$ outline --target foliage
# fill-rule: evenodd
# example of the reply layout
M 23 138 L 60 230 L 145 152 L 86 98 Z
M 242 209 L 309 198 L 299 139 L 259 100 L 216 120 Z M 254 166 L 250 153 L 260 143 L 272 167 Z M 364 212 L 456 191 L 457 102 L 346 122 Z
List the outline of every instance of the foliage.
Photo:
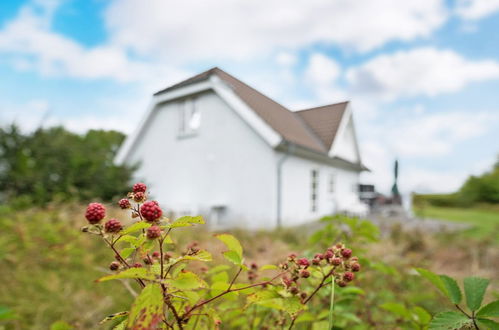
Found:
M 499 329 L 499 324 L 490 318 L 499 317 L 499 299 L 484 306 L 482 303 L 484 298 L 486 290 L 489 284 L 489 280 L 478 277 L 468 277 L 464 279 L 464 293 L 467 307 L 469 311 L 467 313 L 461 306 L 463 295 L 457 281 L 449 276 L 436 274 L 424 269 L 416 269 L 419 274 L 429 280 L 440 292 L 446 296 L 458 311 L 447 311 L 437 314 L 432 320 L 429 326 L 429 330 L 441 330 L 469 328 L 476 329 Z
M 134 191 L 127 195 L 129 202 L 119 204 L 137 221 L 127 226 L 115 219 L 107 220 L 103 225 L 98 222 L 105 217 L 102 204 L 90 203 L 85 214 L 90 224 L 82 228 L 83 232 L 101 237 L 104 242 L 115 254 L 115 259 L 108 268 L 114 273 L 102 277 L 96 282 L 105 282 L 111 280 L 130 280 L 136 282 L 141 292 L 135 299 L 128 313 L 119 312 L 123 316 L 122 325 L 132 329 L 150 329 L 154 328 L 187 329 L 218 327 L 223 323 L 232 328 L 289 327 L 301 327 L 308 323 L 316 323 L 313 315 L 318 315 L 331 330 L 334 325 L 340 326 L 353 319 L 358 322 L 357 316 L 345 310 L 345 302 L 340 302 L 337 310 L 333 309 L 335 286 L 345 289 L 338 292 L 342 300 L 351 301 L 363 290 L 351 286 L 344 288 L 356 278 L 354 274 L 360 270 L 359 260 L 341 243 L 327 246 L 324 253 L 317 253 L 311 258 L 300 258 L 295 254 L 290 254 L 287 259 L 278 265 L 265 265 L 259 268 L 256 263 L 246 264 L 242 245 L 236 237 L 228 233 L 216 234 L 215 238 L 225 245 L 222 255 L 233 267 L 222 264 L 209 268 L 213 256 L 207 251 L 200 248 L 197 242 L 190 243 L 181 254 L 174 253 L 175 235 L 182 228 L 204 223 L 202 217 L 184 216 L 173 221 L 163 217 L 158 202 L 147 201 L 144 184 L 134 184 Z M 368 234 L 364 224 L 353 220 L 349 223 L 350 229 Z M 323 298 L 328 295 L 322 288 L 329 288 L 329 308 L 324 310 Z M 196 271 L 199 263 L 205 264 L 204 271 Z M 240 279 L 245 273 L 247 281 Z M 105 319 L 115 320 L 114 316 Z
M 20 206 L 31 205 L 44 205 L 53 200 L 66 201 L 71 199 L 84 200 L 97 197 L 103 200 L 110 200 L 114 197 L 126 192 L 128 182 L 133 171 L 132 167 L 113 165 L 113 158 L 124 138 L 124 134 L 114 131 L 91 130 L 82 136 L 68 131 L 61 127 L 39 129 L 31 133 L 24 134 L 14 125 L 0 129 L 0 200 L 14 202 Z

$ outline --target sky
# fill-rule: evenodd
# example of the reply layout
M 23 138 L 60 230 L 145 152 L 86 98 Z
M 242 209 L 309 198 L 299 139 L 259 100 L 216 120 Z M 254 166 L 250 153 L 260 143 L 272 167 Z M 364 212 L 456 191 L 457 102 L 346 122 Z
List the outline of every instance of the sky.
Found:
M 129 134 L 133 131 L 155 91 L 214 66 L 218 66 L 293 110 L 351 100 L 363 161 L 372 171 L 362 175 L 362 182 L 375 184 L 380 192 L 388 192 L 392 183 L 394 158 L 400 161 L 400 190 L 404 192 L 450 192 L 458 189 L 469 175 L 478 175 L 491 167 L 499 153 L 499 11 L 499 0 L 361 0 L 357 1 L 345 0 L 215 0 L 31 0 L 23 1 L 9 0 L 0 2 L 0 124 L 16 123 L 28 131 L 40 126 L 63 125 L 80 134 L 91 128 L 116 129 Z

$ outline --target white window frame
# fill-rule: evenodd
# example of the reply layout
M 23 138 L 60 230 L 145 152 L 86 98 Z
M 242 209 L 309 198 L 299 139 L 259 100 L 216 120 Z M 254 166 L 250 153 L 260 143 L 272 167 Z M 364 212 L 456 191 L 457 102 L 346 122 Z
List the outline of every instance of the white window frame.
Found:
M 319 170 L 317 169 L 312 169 L 310 172 L 310 202 L 311 212 L 316 213 L 318 210 L 319 188 Z
M 195 136 L 197 133 L 201 124 L 201 113 L 195 98 L 187 98 L 180 104 L 179 115 L 179 137 L 183 138 L 186 137 Z

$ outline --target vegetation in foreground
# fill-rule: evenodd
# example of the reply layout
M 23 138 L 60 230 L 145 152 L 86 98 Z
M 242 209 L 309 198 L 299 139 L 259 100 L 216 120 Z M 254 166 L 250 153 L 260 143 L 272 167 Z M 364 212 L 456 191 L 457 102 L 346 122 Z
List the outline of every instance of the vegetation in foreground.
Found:
M 420 277 L 413 267 L 424 267 L 462 279 L 472 274 L 490 278 L 491 283 L 483 305 L 498 297 L 499 252 L 496 246 L 483 245 L 484 240 L 476 241 L 469 239 L 464 242 L 459 235 L 449 234 L 437 237 L 417 232 L 406 233 L 396 228 L 379 240 L 379 232 L 370 222 L 340 217 L 323 219 L 321 229 L 308 235 L 303 228 L 266 232 L 248 232 L 240 230 L 231 232 L 245 248 L 244 257 L 248 266 L 255 262 L 259 266 L 276 263 L 286 259 L 290 251 L 300 251 L 299 255 L 313 261 L 314 251 L 327 249 L 335 241 L 342 241 L 358 254 L 362 272 L 356 274 L 355 285 L 336 289 L 333 317 L 336 328 L 361 329 L 426 329 L 432 317 L 453 307 L 444 297 L 428 286 L 428 282 Z M 114 254 L 96 240 L 90 239 L 80 232 L 83 210 L 79 205 L 65 207 L 51 206 L 45 210 L 28 210 L 21 212 L 3 209 L 0 215 L 0 231 L 11 233 L 0 238 L 0 278 L 5 285 L 0 288 L 0 319 L 7 329 L 47 329 L 54 323 L 54 329 L 74 328 L 78 329 L 109 328 L 120 322 L 120 316 L 100 326 L 103 316 L 127 310 L 141 289 L 133 280 L 121 279 L 123 285 L 111 282 L 95 283 L 94 280 L 111 272 L 102 266 L 115 260 Z M 216 274 L 195 263 L 187 268 L 202 278 L 210 288 L 206 294 L 210 295 L 213 283 L 232 278 L 237 273 L 220 254 L 228 249 L 201 227 L 175 228 L 176 233 L 170 253 L 181 257 L 194 238 L 198 243 L 195 247 L 213 254 L 214 261 L 207 264 L 222 264 Z M 284 320 L 288 328 L 292 317 L 287 311 L 256 301 L 247 306 L 243 295 L 235 296 L 231 294 L 214 306 L 221 318 L 223 329 L 242 328 L 241 318 L 249 328 L 263 324 L 265 316 L 273 313 Z M 319 291 L 314 298 L 315 302 L 296 317 L 294 327 L 298 329 L 323 329 L 328 327 L 330 290 Z M 108 207 L 109 217 L 119 218 L 123 216 L 120 210 Z M 273 270 L 256 271 L 256 281 L 264 280 L 265 273 Z M 207 328 L 214 327 L 214 322 L 200 316 L 199 322 L 207 322 Z M 238 275 L 249 280 L 249 272 Z M 247 309 L 235 308 L 240 302 Z M 268 325 L 273 328 L 282 326 Z

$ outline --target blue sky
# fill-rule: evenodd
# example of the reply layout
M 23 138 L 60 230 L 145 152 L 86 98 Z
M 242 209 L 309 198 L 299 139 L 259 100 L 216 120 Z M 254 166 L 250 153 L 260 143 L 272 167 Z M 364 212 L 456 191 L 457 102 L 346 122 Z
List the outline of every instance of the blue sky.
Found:
M 92 128 L 116 129 L 129 133 L 145 110 L 151 94 L 156 90 L 213 66 L 218 66 L 294 110 L 351 99 L 364 162 L 374 171 L 363 175 L 363 181 L 375 183 L 381 191 L 387 191 L 391 183 L 391 167 L 395 157 L 401 161 L 401 187 L 402 191 L 443 192 L 455 190 L 468 175 L 480 173 L 490 168 L 499 153 L 499 0 L 406 0 L 351 1 L 347 0 L 269 0 L 264 2 L 236 0 L 199 1 L 134 0 L 32 0 L 28 1 L 4 1 L 0 5 L 0 123 L 15 121 L 28 130 L 38 126 L 62 124 L 79 133 Z

